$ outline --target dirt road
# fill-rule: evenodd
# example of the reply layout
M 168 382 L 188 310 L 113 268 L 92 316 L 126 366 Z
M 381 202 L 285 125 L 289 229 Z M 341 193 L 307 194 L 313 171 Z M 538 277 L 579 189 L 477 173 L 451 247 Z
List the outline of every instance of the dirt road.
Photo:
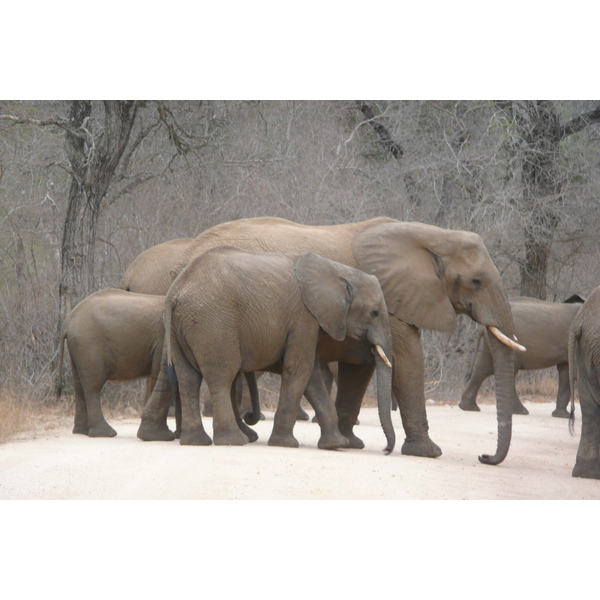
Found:
M 552 404 L 525 402 L 531 415 L 514 417 L 512 445 L 507 459 L 497 467 L 480 464 L 476 456 L 483 453 L 494 454 L 496 446 L 495 406 L 483 404 L 481 413 L 465 413 L 455 406 L 427 406 L 431 437 L 444 451 L 439 459 L 409 457 L 399 454 L 403 434 L 398 413 L 393 413 L 399 441 L 393 455 L 385 456 L 381 450 L 385 444 L 375 409 L 363 409 L 356 430 L 367 446 L 362 450 L 325 451 L 317 449 L 318 425 L 299 421 L 294 428 L 301 445 L 299 449 L 269 447 L 266 443 L 272 426 L 272 413 L 255 427 L 260 436 L 258 442 L 242 447 L 185 447 L 176 442 L 141 442 L 136 436 L 139 419 L 116 420 L 112 423 L 119 433 L 115 439 L 94 439 L 72 434 L 66 422 L 54 429 L 26 435 L 0 447 L 0 499 L 261 499 L 266 500 L 301 499 L 600 499 L 600 481 L 571 478 L 577 448 L 580 426 L 580 412 L 576 424 L 576 436 L 569 436 L 567 420 L 551 418 Z M 213 430 L 207 418 L 207 431 Z

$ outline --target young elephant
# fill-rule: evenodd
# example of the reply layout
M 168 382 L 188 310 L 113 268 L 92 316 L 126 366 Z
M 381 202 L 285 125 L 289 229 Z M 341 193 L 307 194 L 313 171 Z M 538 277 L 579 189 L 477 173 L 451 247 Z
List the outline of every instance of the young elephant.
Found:
M 164 305 L 164 296 L 137 294 L 117 289 L 105 289 L 89 296 L 83 300 L 70 312 L 65 321 L 60 343 L 59 360 L 59 395 L 61 386 L 65 339 L 68 346 L 72 367 L 76 401 L 73 433 L 87 434 L 91 437 L 114 437 L 117 433 L 105 420 L 101 407 L 101 390 L 107 380 L 130 380 L 149 376 L 146 397 L 149 396 L 159 372 L 164 335 L 162 316 Z M 168 389 L 165 401 L 169 403 Z
M 572 431 L 574 416 L 574 406 L 575 384 L 577 385 L 582 416 L 581 436 L 576 458 L 576 462 L 572 472 L 573 477 L 600 479 L 600 286 L 594 289 L 573 320 L 569 335 L 569 352 L 571 399 L 571 410 L 570 427 Z
M 391 352 L 391 335 L 387 310 L 380 285 L 375 277 L 312 253 L 296 256 L 273 253 L 253 253 L 227 245 L 211 249 L 193 260 L 180 274 L 171 286 L 165 301 L 165 346 L 169 364 L 174 364 L 182 401 L 182 421 L 181 444 L 207 445 L 212 442 L 204 429 L 198 403 L 198 394 L 202 379 L 206 378 L 213 402 L 214 444 L 240 445 L 250 440 L 230 400 L 230 390 L 238 372 L 265 370 L 282 373 L 280 396 L 269 445 L 297 447 L 298 443 L 292 433 L 301 398 L 307 387 L 321 427 L 320 448 L 348 447 L 349 441 L 339 432 L 337 416 L 323 383 L 317 348 L 320 337 L 327 335 L 341 343 L 348 336 L 379 353 L 375 357 L 378 374 L 378 399 L 382 423 L 390 452 L 394 444 L 394 432 L 391 423 L 391 368 L 383 363 L 385 354 Z M 166 426 L 166 406 L 155 389 L 144 410 L 138 436 L 144 440 L 173 439 Z
M 573 320 L 583 303 L 581 296 L 574 295 L 564 302 L 549 302 L 527 297 L 512 298 L 510 302 L 513 317 L 515 334 L 520 343 L 526 347 L 526 351 L 515 353 L 514 360 L 515 375 L 519 370 L 530 370 L 541 369 L 557 366 L 559 382 L 555 409 L 551 416 L 566 418 L 570 415 L 567 410 L 570 394 L 569 379 L 568 346 L 569 329 Z M 463 392 L 459 407 L 466 411 L 480 411 L 475 401 L 478 391 L 484 380 L 494 373 L 492 358 L 482 330 L 478 337 L 468 382 Z M 516 394 L 513 401 L 513 412 L 517 414 L 529 414 Z

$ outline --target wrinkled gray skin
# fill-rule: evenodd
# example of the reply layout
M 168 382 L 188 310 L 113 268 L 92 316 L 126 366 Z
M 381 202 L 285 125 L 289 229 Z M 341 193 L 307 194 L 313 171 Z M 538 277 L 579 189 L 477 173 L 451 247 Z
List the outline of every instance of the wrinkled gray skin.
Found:
M 582 416 L 581 436 L 576 458 L 576 462 L 572 472 L 573 477 L 600 479 L 600 317 L 600 286 L 593 290 L 573 320 L 569 335 L 569 353 L 571 396 L 571 418 L 570 425 L 572 430 L 574 418 L 574 402 L 575 388 L 577 388 Z
M 65 340 L 68 347 L 72 366 L 75 395 L 75 420 L 73 433 L 85 434 L 91 437 L 114 437 L 117 433 L 106 421 L 101 410 L 101 391 L 107 380 L 130 380 L 144 377 L 148 378 L 145 401 L 153 388 L 159 372 L 164 333 L 162 318 L 165 297 L 132 293 L 117 289 L 107 289 L 92 294 L 79 303 L 69 314 L 64 322 L 59 351 L 59 396 L 61 392 Z M 168 403 L 170 391 L 167 387 L 163 392 Z
M 179 385 L 182 405 L 182 427 L 180 443 L 186 445 L 206 445 L 212 442 L 204 429 L 198 403 L 201 382 L 205 377 L 213 400 L 213 443 L 221 445 L 242 445 L 253 439 L 242 422 L 229 395 L 237 373 L 264 370 L 281 373 L 281 389 L 269 445 L 298 447 L 293 428 L 302 395 L 306 393 L 318 415 L 321 434 L 318 447 L 330 449 L 350 446 L 350 440 L 340 434 L 336 412 L 328 401 L 321 401 L 326 395 L 317 348 L 320 341 L 331 337 L 331 348 L 337 344 L 346 347 L 348 337 L 367 354 L 378 344 L 386 353 L 391 353 L 391 338 L 387 308 L 377 278 L 311 253 L 295 256 L 272 253 L 256 253 L 226 246 L 213 248 L 195 259 L 181 272 L 168 291 L 165 302 L 165 346 L 169 363 L 174 365 Z M 158 383 L 144 410 L 138 436 L 144 440 L 166 439 L 166 407 Z M 378 401 L 381 421 L 388 443 L 386 451 L 392 451 L 395 433 L 391 422 L 391 369 L 375 354 L 375 365 L 378 377 Z M 372 357 L 370 353 L 367 366 L 372 373 Z
M 119 284 L 120 289 L 142 294 L 165 295 L 173 279 L 170 271 L 184 255 L 194 242 L 195 238 L 181 238 L 164 242 L 148 249 L 138 255 L 125 272 Z M 240 377 L 236 391 L 237 399 L 240 409 L 249 409 L 251 400 L 246 383 Z M 212 416 L 212 402 L 209 397 L 203 413 L 206 416 Z M 297 419 L 306 421 L 309 417 L 303 409 L 299 408 Z
M 185 252 L 189 250 L 194 242 L 194 238 L 182 238 L 165 242 L 149 248 L 136 257 L 124 274 L 119 285 L 121 289 L 141 294 L 166 295 L 168 289 L 174 278 L 170 272 L 174 265 L 184 257 Z
M 169 273 L 174 277 L 196 256 L 214 246 L 229 244 L 249 250 L 291 253 L 311 252 L 375 275 L 379 279 L 390 315 L 393 343 L 393 392 L 399 407 L 406 438 L 402 447 L 402 454 L 431 457 L 441 456 L 441 449 L 429 437 L 424 394 L 424 359 L 418 328 L 452 332 L 456 325 L 456 314 L 466 314 L 483 325 L 496 327 L 511 339 L 513 335 L 512 315 L 500 276 L 479 236 L 470 232 L 447 230 L 419 223 L 406 223 L 383 217 L 362 222 L 327 226 L 304 226 L 282 219 L 265 217 L 227 222 L 205 231 L 187 248 Z M 495 456 L 483 455 L 479 459 L 486 464 L 497 464 L 506 458 L 510 444 L 515 379 L 512 350 L 494 337 L 490 342 L 495 367 L 498 426 L 498 444 Z M 348 363 L 340 366 L 340 385 L 336 399 L 341 429 L 348 431 L 354 424 L 345 421 L 358 413 L 370 374 L 366 370 L 352 369 Z M 156 271 L 155 275 L 147 274 L 146 281 L 155 280 L 154 294 L 164 294 L 168 288 L 168 273 Z M 359 384 L 352 388 L 350 382 Z
M 568 346 L 569 328 L 583 301 L 581 297 L 574 295 L 564 302 L 549 302 L 527 297 L 514 298 L 510 300 L 516 337 L 522 345 L 526 347 L 526 351 L 515 353 L 514 371 L 543 369 L 556 366 L 558 371 L 559 383 L 555 409 L 552 413 L 553 417 L 569 418 L 569 413 L 567 409 L 570 397 L 568 362 Z M 478 391 L 484 380 L 495 373 L 492 358 L 482 329 L 477 339 L 476 349 L 471 366 L 469 378 L 458 407 L 466 411 L 480 411 L 476 399 Z M 513 414 L 529 414 L 516 394 L 513 400 Z

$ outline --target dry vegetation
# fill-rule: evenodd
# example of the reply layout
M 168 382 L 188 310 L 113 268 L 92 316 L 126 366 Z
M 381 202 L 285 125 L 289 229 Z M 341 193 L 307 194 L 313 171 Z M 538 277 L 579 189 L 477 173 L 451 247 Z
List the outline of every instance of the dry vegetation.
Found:
M 396 101 L 367 103 L 367 107 L 354 101 L 300 102 L 141 102 L 128 144 L 98 214 L 92 291 L 117 285 L 126 266 L 144 249 L 169 239 L 194 236 L 217 223 L 238 218 L 271 215 L 309 224 L 331 224 L 366 219 L 381 215 L 474 231 L 482 236 L 503 277 L 509 295 L 519 295 L 543 281 L 537 295 L 559 301 L 574 293 L 586 295 L 600 283 L 600 267 L 598 242 L 600 183 L 600 126 L 593 120 L 569 134 L 564 126 L 598 109 L 598 102 L 521 103 Z M 57 402 L 53 390 L 59 318 L 62 243 L 71 178 L 63 128 L 0 120 L 0 414 L 1 440 L 10 432 L 31 426 L 32 416 L 58 410 L 70 415 L 73 392 L 67 386 L 65 400 Z M 422 331 L 426 360 L 427 397 L 440 402 L 458 402 L 471 357 L 477 325 L 462 317 L 454 335 Z M 0 114 L 36 121 L 68 117 L 70 102 L 0 102 Z M 104 394 L 108 416 L 139 407 L 141 383 L 109 384 Z M 555 396 L 556 376 L 551 370 L 541 375 L 520 375 L 519 392 L 534 396 Z M 548 115 L 558 122 L 550 151 L 535 144 L 546 135 L 540 125 Z M 99 135 L 102 125 L 102 103 L 95 102 L 87 129 Z M 532 259 L 535 243 L 547 254 L 545 265 Z M 534 186 L 529 178 L 531 164 L 542 170 Z M 273 396 L 273 380 L 262 395 L 267 403 Z M 375 122 L 384 126 L 389 139 L 373 126 Z M 540 166 L 537 162 L 539 155 L 548 160 Z

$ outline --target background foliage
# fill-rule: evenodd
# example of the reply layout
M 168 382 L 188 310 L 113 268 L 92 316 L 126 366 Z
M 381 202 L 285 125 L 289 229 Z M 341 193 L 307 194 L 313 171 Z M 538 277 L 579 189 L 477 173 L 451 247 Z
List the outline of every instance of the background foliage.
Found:
M 169 239 L 194 236 L 218 223 L 238 218 L 271 215 L 309 224 L 333 224 L 384 216 L 473 231 L 482 236 L 511 296 L 527 293 L 559 302 L 575 292 L 585 296 L 600 283 L 598 234 L 600 186 L 600 125 L 596 119 L 599 101 L 507 102 L 477 101 L 174 101 L 139 102 L 129 141 L 98 211 L 92 283 L 86 293 L 116 285 L 129 263 L 146 248 Z M 0 121 L 0 389 L 34 402 L 52 402 L 52 363 L 56 359 L 62 243 L 73 171 L 64 127 L 43 122 L 68 122 L 72 104 L 65 101 L 0 101 L 0 114 L 16 117 Z M 456 401 L 468 369 L 476 325 L 463 318 L 453 335 L 422 331 L 427 363 L 427 387 L 433 397 Z M 97 149 L 106 134 L 105 105 L 92 101 L 90 118 L 85 124 L 87 149 Z

